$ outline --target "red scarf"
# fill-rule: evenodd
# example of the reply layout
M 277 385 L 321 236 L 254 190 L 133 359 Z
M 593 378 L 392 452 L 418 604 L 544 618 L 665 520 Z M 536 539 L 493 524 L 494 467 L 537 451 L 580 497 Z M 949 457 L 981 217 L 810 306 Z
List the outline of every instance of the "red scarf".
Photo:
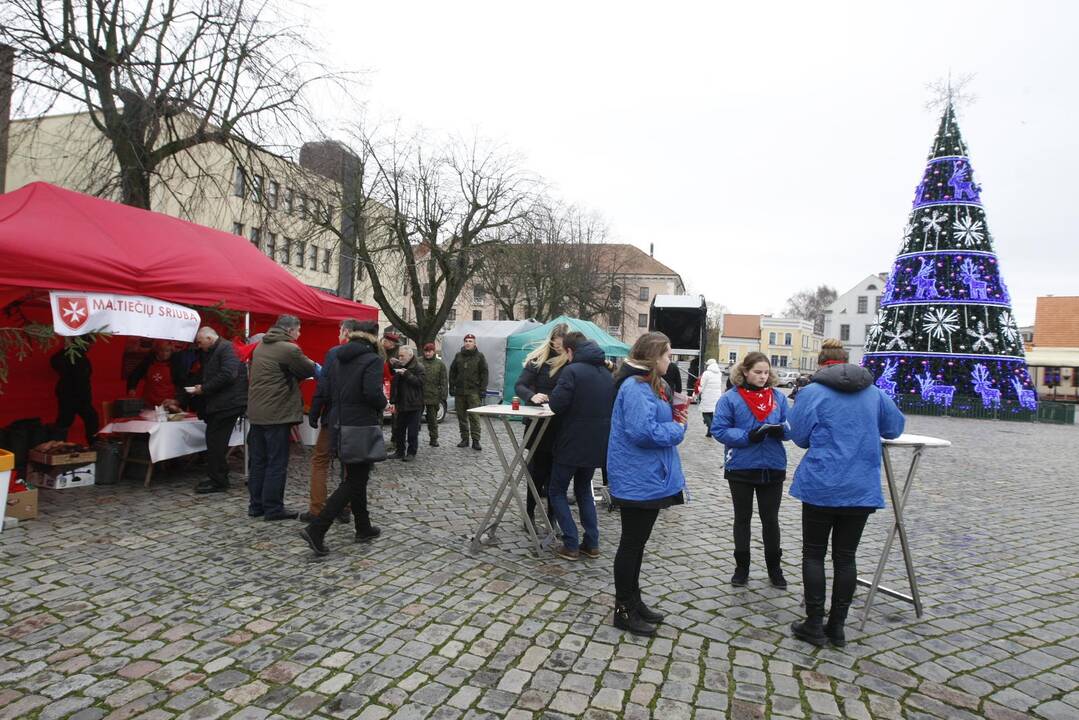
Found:
M 763 423 L 773 410 L 775 406 L 774 394 L 771 388 L 767 388 L 757 391 L 749 390 L 740 386 L 736 389 L 756 419 Z
M 819 364 L 821 368 L 822 367 L 833 365 L 842 364 L 846 364 L 843 360 L 829 360 Z

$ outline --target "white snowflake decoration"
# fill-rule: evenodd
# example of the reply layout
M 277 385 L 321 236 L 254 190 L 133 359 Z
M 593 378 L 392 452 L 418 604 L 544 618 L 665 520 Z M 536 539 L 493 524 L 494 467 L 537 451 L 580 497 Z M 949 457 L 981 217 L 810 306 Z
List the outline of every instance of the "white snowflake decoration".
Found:
M 909 221 L 905 227 L 903 239 L 905 243 L 909 243 L 916 229 L 916 227 L 913 221 Z
M 911 329 L 904 330 L 904 324 L 897 321 L 895 330 L 884 330 L 883 335 L 890 340 L 886 343 L 886 349 L 892 349 L 896 347 L 900 349 L 907 349 L 908 345 L 905 339 L 909 337 L 913 334 Z
M 983 223 L 981 220 L 974 220 L 968 212 L 961 216 L 957 210 L 956 220 L 952 222 L 952 227 L 958 240 L 962 242 L 964 246 L 970 247 L 984 240 Z
M 882 331 L 885 317 L 885 313 L 883 309 L 877 311 L 875 322 L 868 329 L 866 337 L 866 344 L 876 343 Z
M 1013 343 L 1017 342 L 1019 338 L 1019 330 L 1015 320 L 1008 311 L 1004 311 L 1000 315 L 998 320 L 1002 338 Z
M 981 348 L 989 352 L 994 351 L 994 343 L 998 338 L 997 334 L 989 331 L 986 327 L 984 322 L 978 321 L 974 329 L 968 328 L 965 333 L 975 339 L 972 348 L 975 352 Z
M 923 317 L 923 331 L 928 333 L 934 338 L 941 341 L 949 339 L 951 334 L 958 329 L 958 313 L 955 309 L 935 308 L 927 312 Z
M 933 231 L 938 237 L 947 218 L 946 214 L 935 210 L 927 211 L 925 215 L 920 219 L 924 227 L 926 233 Z

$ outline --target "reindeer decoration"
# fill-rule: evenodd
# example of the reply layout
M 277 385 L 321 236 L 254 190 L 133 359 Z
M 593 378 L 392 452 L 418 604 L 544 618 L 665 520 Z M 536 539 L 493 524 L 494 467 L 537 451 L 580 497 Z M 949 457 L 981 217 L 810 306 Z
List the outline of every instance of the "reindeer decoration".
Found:
M 977 202 L 979 189 L 969 178 L 969 167 L 965 161 L 961 160 L 957 160 L 954 164 L 952 173 L 949 179 L 948 183 L 953 189 L 955 200 L 968 200 Z
M 988 283 L 980 278 L 978 271 L 970 257 L 964 260 L 960 270 L 960 275 L 964 283 L 968 285 L 970 299 L 979 300 L 987 300 L 987 295 Z
M 897 384 L 894 379 L 897 369 L 898 369 L 894 360 L 886 360 L 881 376 L 876 380 L 875 385 L 886 394 L 894 400 L 895 398 Z
M 955 390 L 955 386 L 938 385 L 936 381 L 927 370 L 924 376 L 915 376 L 921 387 L 921 398 L 947 407 L 951 406 Z
M 1000 408 L 1001 402 L 1001 390 L 992 387 L 990 374 L 987 367 L 980 363 L 975 365 L 974 369 L 971 374 L 975 392 L 979 393 L 982 399 L 983 407 L 987 408 L 991 407 Z
M 939 298 L 939 293 L 937 290 L 935 280 L 935 266 L 931 259 L 922 257 L 921 260 L 922 265 L 913 281 L 916 289 L 915 299 L 926 299 Z
M 1023 387 L 1023 383 L 1017 378 L 1012 378 L 1011 381 L 1015 390 L 1021 406 L 1024 408 L 1032 411 L 1037 409 L 1037 397 L 1035 391 Z

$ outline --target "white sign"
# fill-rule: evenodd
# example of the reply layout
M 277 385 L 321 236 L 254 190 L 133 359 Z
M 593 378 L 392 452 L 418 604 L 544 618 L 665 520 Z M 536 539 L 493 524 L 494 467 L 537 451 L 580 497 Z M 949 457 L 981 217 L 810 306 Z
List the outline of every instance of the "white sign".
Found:
M 50 298 L 55 333 L 62 336 L 78 336 L 103 329 L 112 334 L 192 342 L 200 325 L 200 316 L 195 310 L 179 305 L 147 297 L 65 291 L 50 291 Z

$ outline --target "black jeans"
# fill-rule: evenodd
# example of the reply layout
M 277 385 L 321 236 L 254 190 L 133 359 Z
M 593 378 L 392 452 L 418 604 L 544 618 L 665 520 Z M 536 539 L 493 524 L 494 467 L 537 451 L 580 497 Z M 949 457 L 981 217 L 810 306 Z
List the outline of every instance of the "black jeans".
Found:
M 75 396 L 57 395 L 58 413 L 55 425 L 62 430 L 64 435 L 62 439 L 66 440 L 67 432 L 73 423 L 76 415 L 82 418 L 87 438 L 88 445 L 93 443 L 99 428 L 99 417 L 94 407 L 92 400 L 89 395 L 83 397 Z
M 833 586 L 831 598 L 831 613 L 841 619 L 845 618 L 853 598 L 857 581 L 856 553 L 869 513 L 855 513 L 842 509 L 832 509 L 802 504 L 803 557 L 803 580 L 807 616 L 823 618 L 826 586 L 824 560 L 831 534 L 833 573 Z
M 753 498 L 756 493 L 758 511 L 762 527 L 762 537 L 765 550 L 766 563 L 770 567 L 778 564 L 781 555 L 778 513 L 783 494 L 784 482 L 774 482 L 766 484 L 758 484 L 728 480 L 734 508 L 734 537 L 736 562 L 743 558 L 748 564 L 750 549 L 750 525 L 753 512 Z
M 553 456 L 549 449 L 539 448 L 535 453 L 528 464 L 528 469 L 540 497 L 546 498 L 553 464 Z M 533 519 L 536 505 L 535 499 L 530 492 L 526 492 L 526 509 L 529 517 Z M 553 514 L 550 509 L 550 503 L 548 498 L 547 507 L 548 518 L 552 518 Z
M 334 492 L 330 495 L 322 512 L 308 527 L 321 539 L 334 521 L 347 507 L 351 506 L 357 533 L 369 531 L 371 527 L 367 504 L 367 488 L 371 467 L 371 463 L 344 464 L 344 477 Z
M 706 426 L 707 433 L 708 437 L 711 437 L 710 429 L 713 421 L 714 413 L 712 412 L 702 412 L 702 417 L 703 421 Z
M 206 465 L 208 478 L 212 484 L 218 487 L 228 487 L 229 481 L 229 471 L 227 459 L 228 443 L 237 421 L 241 414 L 239 410 L 209 414 L 205 418 L 206 426 L 205 439 L 207 447 L 206 456 Z
M 631 601 L 640 590 L 640 574 L 645 546 L 650 536 L 659 513 L 659 509 L 648 509 L 632 507 L 622 507 L 620 511 L 622 531 L 614 562 L 614 573 L 616 593 L 616 602 L 625 604 Z
M 395 454 L 399 456 L 406 454 L 406 438 L 407 440 L 407 454 L 414 457 L 417 453 L 418 436 L 422 410 L 398 410 L 394 417 L 392 436 L 392 441 L 395 447 Z
M 273 425 L 251 425 L 248 436 L 248 448 L 250 453 L 248 486 L 250 498 L 249 512 L 256 516 L 263 515 L 271 517 L 285 513 L 284 495 L 289 457 L 289 444 L 291 424 L 275 424 Z

